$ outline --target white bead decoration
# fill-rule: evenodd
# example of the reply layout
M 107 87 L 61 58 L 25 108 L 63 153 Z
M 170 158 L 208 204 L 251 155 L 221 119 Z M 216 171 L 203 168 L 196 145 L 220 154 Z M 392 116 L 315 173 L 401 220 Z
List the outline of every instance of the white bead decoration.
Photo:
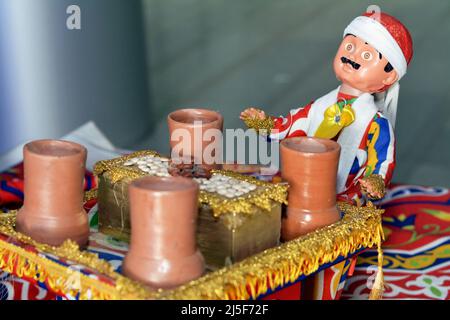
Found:
M 227 198 L 233 198 L 243 196 L 257 189 L 257 186 L 251 183 L 220 174 L 214 174 L 210 179 L 202 178 L 193 178 L 199 185 L 199 189 L 207 192 L 216 193 Z M 137 166 L 142 171 L 153 176 L 166 177 L 170 177 L 169 170 L 169 159 L 155 156 L 146 156 L 129 159 L 122 164 L 125 166 Z
M 238 180 L 231 177 L 218 174 L 214 174 L 210 179 L 198 178 L 194 178 L 200 185 L 200 190 L 216 193 L 227 198 L 233 198 L 242 196 L 252 191 L 257 189 L 257 186 L 252 184 L 245 181 Z
M 149 175 L 165 177 L 169 177 L 170 175 L 168 171 L 169 164 L 167 158 L 163 158 L 152 156 L 145 156 L 143 157 L 133 158 L 126 161 L 123 165 L 126 166 L 136 166 L 142 171 L 149 174 Z

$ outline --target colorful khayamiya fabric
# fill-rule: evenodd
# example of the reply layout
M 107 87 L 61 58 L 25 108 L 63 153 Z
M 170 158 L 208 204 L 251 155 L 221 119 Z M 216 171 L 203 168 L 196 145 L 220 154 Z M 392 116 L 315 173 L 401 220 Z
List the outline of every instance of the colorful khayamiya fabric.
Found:
M 412 186 L 394 186 L 387 194 L 381 205 L 386 209 L 383 219 L 383 223 L 386 240 L 383 244 L 385 288 L 384 299 L 426 299 L 439 300 L 450 299 L 450 189 Z M 353 276 L 347 280 L 346 286 L 342 295 L 342 299 L 367 299 L 371 285 L 375 276 L 377 256 L 376 250 L 368 250 L 359 256 Z

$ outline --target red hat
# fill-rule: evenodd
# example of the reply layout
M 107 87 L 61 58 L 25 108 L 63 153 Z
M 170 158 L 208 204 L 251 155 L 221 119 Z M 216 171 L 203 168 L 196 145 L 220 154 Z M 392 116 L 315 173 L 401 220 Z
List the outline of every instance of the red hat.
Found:
M 411 36 L 407 28 L 397 19 L 385 13 L 380 12 L 378 13 L 366 13 L 354 19 L 347 27 L 344 32 L 344 37 L 349 34 L 353 34 L 366 42 L 383 54 L 397 73 L 399 81 L 406 73 L 408 66 L 413 56 L 413 44 Z M 400 85 L 396 82 L 384 92 L 379 93 L 375 96 L 381 96 L 381 98 L 377 97 L 376 101 L 379 111 L 383 113 L 389 120 L 392 126 L 395 127 L 398 99 Z
M 394 17 L 385 13 L 364 13 L 363 15 L 356 18 L 348 25 L 344 32 L 344 37 L 348 34 L 352 34 L 362 39 L 383 54 L 397 72 L 400 80 L 406 73 L 408 67 L 413 55 L 413 45 L 411 36 L 407 28 L 398 20 Z

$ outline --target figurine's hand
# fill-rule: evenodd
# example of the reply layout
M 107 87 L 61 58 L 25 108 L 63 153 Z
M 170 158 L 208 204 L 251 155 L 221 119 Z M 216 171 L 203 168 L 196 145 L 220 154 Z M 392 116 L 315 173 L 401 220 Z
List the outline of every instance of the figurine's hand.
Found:
M 385 188 L 384 181 L 381 175 L 370 175 L 369 177 L 363 178 L 358 180 L 360 184 L 361 190 L 364 193 L 371 199 L 376 200 L 382 199 L 384 197 L 385 193 Z
M 264 120 L 266 117 L 266 115 L 264 111 L 262 110 L 251 107 L 252 108 L 248 108 L 242 112 L 241 111 L 240 118 L 241 120 L 245 120 L 250 118 L 254 118 Z

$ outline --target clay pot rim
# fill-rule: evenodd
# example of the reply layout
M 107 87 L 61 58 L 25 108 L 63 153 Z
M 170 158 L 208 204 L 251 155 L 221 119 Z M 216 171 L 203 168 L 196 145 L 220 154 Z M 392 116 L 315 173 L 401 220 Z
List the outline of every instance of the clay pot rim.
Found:
M 210 109 L 202 108 L 185 108 L 183 109 L 179 109 L 169 113 L 167 117 L 168 121 L 172 121 L 178 123 L 182 123 L 184 127 L 185 126 L 190 127 L 197 127 L 192 123 L 184 123 L 174 119 L 173 116 L 178 113 L 189 112 L 199 112 L 211 115 L 214 115 L 218 118 L 214 120 L 203 124 L 213 125 L 211 124 L 222 123 L 223 121 L 223 116 L 218 112 Z
M 47 158 L 64 157 L 71 157 L 78 156 L 81 154 L 87 154 L 87 149 L 82 145 L 72 141 L 53 139 L 40 139 L 38 140 L 34 140 L 27 143 L 23 146 L 24 151 L 31 153 L 35 156 Z M 55 155 L 55 153 L 51 154 L 56 150 L 61 151 Z
M 165 195 L 172 195 L 176 193 L 179 194 L 192 192 L 192 190 L 199 190 L 199 184 L 192 179 L 184 177 L 179 176 L 173 177 L 175 176 L 167 177 L 150 176 L 146 176 L 135 180 L 130 183 L 129 188 L 135 189 L 141 191 L 149 191 L 156 194 Z M 164 190 L 156 188 L 151 188 L 150 186 L 152 182 L 167 182 L 169 181 L 172 183 L 179 182 L 183 183 L 186 187 L 185 188 L 171 189 Z
M 302 154 L 307 154 L 307 155 L 312 157 L 319 156 L 326 154 L 331 154 L 335 153 L 340 152 L 341 147 L 340 146 L 336 141 L 331 140 L 322 138 L 306 137 L 290 137 L 292 138 L 287 138 L 281 141 L 280 143 L 280 147 L 289 152 L 298 152 L 300 151 L 286 145 L 290 142 L 302 140 L 316 141 L 320 141 L 327 149 L 326 151 L 320 152 L 315 152 L 301 151 Z

